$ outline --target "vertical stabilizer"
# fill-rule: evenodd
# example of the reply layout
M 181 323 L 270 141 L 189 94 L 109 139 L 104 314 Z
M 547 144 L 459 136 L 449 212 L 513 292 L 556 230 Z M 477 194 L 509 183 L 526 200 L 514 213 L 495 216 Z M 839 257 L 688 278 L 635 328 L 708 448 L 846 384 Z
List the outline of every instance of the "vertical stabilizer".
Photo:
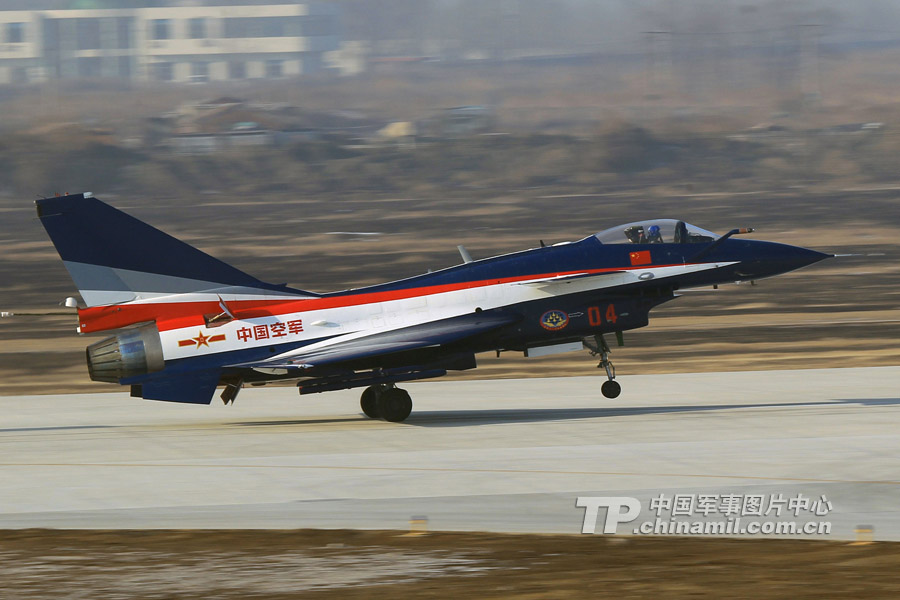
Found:
M 267 295 L 310 296 L 314 294 L 266 283 L 255 278 L 85 193 L 36 200 L 37 213 L 87 306 L 100 306 L 181 293 L 206 292 L 250 293 L 264 291 Z

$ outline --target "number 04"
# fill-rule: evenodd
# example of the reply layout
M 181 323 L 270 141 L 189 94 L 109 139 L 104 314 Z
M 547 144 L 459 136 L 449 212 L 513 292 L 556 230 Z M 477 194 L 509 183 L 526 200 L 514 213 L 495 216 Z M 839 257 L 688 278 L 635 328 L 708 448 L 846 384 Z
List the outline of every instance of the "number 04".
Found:
M 589 325 L 593 327 L 600 326 L 602 323 L 600 307 L 593 306 L 588 308 Z M 613 324 L 617 321 L 618 317 L 615 310 L 614 304 L 609 304 L 606 311 L 605 316 L 606 321 Z

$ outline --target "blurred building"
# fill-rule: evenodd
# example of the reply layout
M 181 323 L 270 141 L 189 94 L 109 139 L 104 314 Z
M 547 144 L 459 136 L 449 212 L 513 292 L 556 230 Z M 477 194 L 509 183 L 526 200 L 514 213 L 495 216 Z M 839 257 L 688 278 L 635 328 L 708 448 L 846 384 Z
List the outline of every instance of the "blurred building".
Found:
M 313 73 L 324 69 L 323 54 L 338 49 L 340 40 L 338 12 L 333 4 L 296 4 L 146 7 L 142 8 L 91 8 L 55 10 L 0 11 L 0 83 L 29 83 L 52 79 L 117 78 L 133 81 L 207 82 L 252 79 L 278 79 Z
M 483 106 L 461 106 L 445 109 L 439 114 L 425 120 L 421 122 L 421 130 L 425 135 L 440 137 L 463 137 L 491 131 L 495 125 L 495 115 L 490 108 Z

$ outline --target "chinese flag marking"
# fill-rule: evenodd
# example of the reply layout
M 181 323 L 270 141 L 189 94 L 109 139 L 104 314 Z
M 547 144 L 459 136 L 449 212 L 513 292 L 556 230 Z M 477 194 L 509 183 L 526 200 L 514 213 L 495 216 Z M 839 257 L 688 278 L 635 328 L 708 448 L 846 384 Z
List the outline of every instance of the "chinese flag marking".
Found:
M 642 251 L 630 252 L 629 256 L 630 260 L 632 266 L 649 264 L 652 262 L 650 252 L 649 250 Z

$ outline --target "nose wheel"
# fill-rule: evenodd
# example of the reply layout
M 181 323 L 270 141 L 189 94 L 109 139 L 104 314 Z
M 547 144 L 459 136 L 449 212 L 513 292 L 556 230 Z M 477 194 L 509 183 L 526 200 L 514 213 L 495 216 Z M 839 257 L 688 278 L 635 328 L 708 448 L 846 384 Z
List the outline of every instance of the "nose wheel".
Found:
M 608 381 L 604 382 L 601 387 L 601 392 L 605 397 L 610 399 L 618 397 L 621 392 L 621 387 L 619 383 L 615 381 L 615 368 L 610 359 L 611 351 L 602 334 L 594 335 L 593 340 L 586 338 L 584 343 L 590 350 L 592 355 L 602 357 L 597 368 L 604 368 L 608 377 Z
M 602 384 L 601 389 L 602 394 L 607 398 L 615 398 L 619 396 L 621 392 L 621 387 L 619 383 L 613 380 L 608 380 Z

